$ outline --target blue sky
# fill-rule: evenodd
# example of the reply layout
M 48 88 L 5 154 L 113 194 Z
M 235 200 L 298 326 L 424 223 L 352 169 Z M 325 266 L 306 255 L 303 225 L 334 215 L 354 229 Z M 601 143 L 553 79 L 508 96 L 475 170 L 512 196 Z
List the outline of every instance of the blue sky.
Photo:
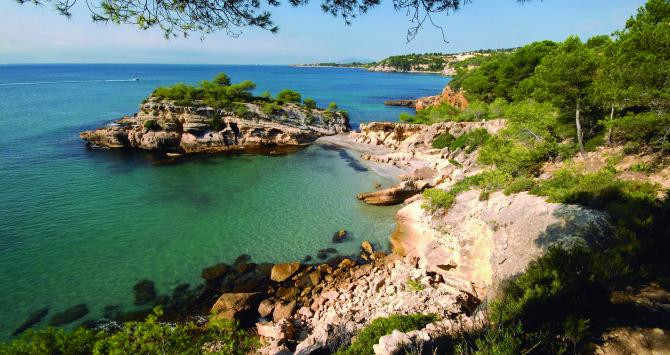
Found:
M 444 26 L 448 44 L 442 43 L 440 31 L 427 26 L 409 45 L 404 40 L 409 21 L 404 15 L 393 10 L 392 1 L 383 1 L 381 5 L 355 20 L 352 26 L 345 26 L 341 19 L 334 18 L 321 12 L 317 1 L 298 9 L 285 5 L 273 10 L 274 19 L 281 30 L 276 34 L 247 28 L 239 38 L 232 38 L 220 33 L 209 35 L 203 42 L 197 36 L 165 40 L 158 30 L 141 31 L 131 26 L 92 23 L 82 0 L 70 20 L 60 16 L 47 5 L 42 7 L 5 0 L 0 2 L 0 11 L 3 19 L 0 23 L 0 63 L 140 63 L 283 64 L 341 60 L 351 58 L 380 59 L 390 55 L 414 52 L 455 52 L 485 48 L 516 47 L 533 41 L 546 39 L 561 40 L 573 33 L 585 38 L 598 34 L 608 34 L 622 26 L 638 7 L 644 4 L 644 0 L 546 0 L 520 4 L 513 0 L 475 0 L 456 13 L 435 16 L 434 20 Z

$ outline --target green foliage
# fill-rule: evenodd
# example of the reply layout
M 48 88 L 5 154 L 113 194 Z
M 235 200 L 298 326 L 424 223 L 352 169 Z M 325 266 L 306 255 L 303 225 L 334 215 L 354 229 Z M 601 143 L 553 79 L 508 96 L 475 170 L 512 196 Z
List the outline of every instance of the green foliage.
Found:
M 305 98 L 303 102 L 304 106 L 311 109 L 315 109 L 317 108 L 317 104 L 315 100 L 311 98 Z
M 419 292 L 425 289 L 425 285 L 423 285 L 420 281 L 413 279 L 408 279 L 406 283 L 408 289 L 414 292 Z
M 524 191 L 530 191 L 536 184 L 535 180 L 529 177 L 523 176 L 519 176 L 511 181 L 504 190 L 504 194 L 507 195 L 518 193 Z
M 487 327 L 473 334 L 464 334 L 461 342 L 457 344 L 454 350 L 454 354 L 471 355 L 505 355 L 520 354 L 524 353 L 522 347 L 522 340 L 523 334 L 521 324 L 515 326 L 495 327 Z
M 455 138 L 454 136 L 447 132 L 441 134 L 434 138 L 431 144 L 432 147 L 437 149 L 441 149 L 447 147 L 448 147 L 454 142 Z
M 448 191 L 443 189 L 435 188 L 424 190 L 423 195 L 424 201 L 422 208 L 432 212 L 442 209 L 449 209 L 455 201 L 456 196 L 461 193 L 466 191 L 474 187 L 481 189 L 483 193 L 480 196 L 487 200 L 489 193 L 504 188 L 514 179 L 509 175 L 497 170 L 493 170 L 467 177 L 461 181 L 453 185 Z
M 282 90 L 278 93 L 277 98 L 278 101 L 296 103 L 300 103 L 302 99 L 301 100 L 301 95 L 295 91 L 287 89 Z
M 463 149 L 467 153 L 471 153 L 479 147 L 487 142 L 490 137 L 486 129 L 480 128 L 471 131 L 463 134 L 455 139 L 449 146 L 450 150 Z
M 422 110 L 417 111 L 415 116 L 404 113 L 400 114 L 400 120 L 404 122 L 418 124 L 431 124 L 439 122 L 451 121 L 455 121 L 460 111 L 447 103 L 440 103 L 442 104 L 427 107 Z
M 152 131 L 155 131 L 160 130 L 161 127 L 160 126 L 157 122 L 156 120 L 150 119 L 151 120 L 146 120 L 143 125 L 145 129 Z
M 337 351 L 336 355 L 361 355 L 374 354 L 373 347 L 378 342 L 380 337 L 390 334 L 395 330 L 406 332 L 422 328 L 438 319 L 435 315 L 412 314 L 414 315 L 392 315 L 388 317 L 378 318 L 374 320 L 357 334 L 354 342 L 346 348 L 342 348 Z
M 281 106 L 275 103 L 264 103 L 261 107 L 261 111 L 267 115 L 271 115 L 279 113 L 282 109 Z
M 442 189 L 436 188 L 431 188 L 423 191 L 422 195 L 424 199 L 424 203 L 422 204 L 422 208 L 431 211 L 435 211 L 439 209 L 448 209 L 452 206 L 455 201 L 455 195 L 450 191 L 446 191 Z
M 670 140 L 670 114 L 666 113 L 649 112 L 641 114 L 629 114 L 621 118 L 606 123 L 606 125 L 612 129 L 611 138 L 613 142 L 617 143 L 636 144 L 638 147 L 644 145 L 648 146 L 654 149 L 661 149 L 663 144 Z
M 206 326 L 199 326 L 192 322 L 171 324 L 159 322 L 158 318 L 162 315 L 162 311 L 157 307 L 152 314 L 147 317 L 146 321 L 124 323 L 122 329 L 114 332 L 98 331 L 80 328 L 68 332 L 62 329 L 57 330 L 52 328 L 39 331 L 29 331 L 21 337 L 9 343 L 0 344 L 0 353 L 15 354 L 151 354 L 159 353 L 182 354 L 200 354 L 204 343 L 217 340 L 221 353 L 243 355 L 252 352 L 257 345 L 257 340 L 238 328 L 237 324 L 223 320 L 210 320 Z
M 334 102 L 330 102 L 327 108 L 328 111 L 334 112 L 338 110 L 338 107 L 336 103 Z
M 231 85 L 231 81 L 228 75 L 224 73 L 219 73 L 213 80 L 213 81 L 216 85 L 225 86 L 229 86 Z
M 251 102 L 253 99 L 251 92 L 257 86 L 252 82 L 247 80 L 236 84 L 230 84 L 230 80 L 225 74 L 221 73 L 213 80 L 215 82 L 203 81 L 196 87 L 184 84 L 179 84 L 169 87 L 157 87 L 151 95 L 161 100 L 169 100 L 180 106 L 196 106 L 204 104 L 216 108 L 229 108 L 233 102 Z
M 15 339 L 9 343 L 0 343 L 0 354 L 30 355 L 37 354 L 66 354 L 70 355 L 87 354 L 91 354 L 97 341 L 103 338 L 105 334 L 100 334 L 93 331 L 82 328 L 78 328 L 70 332 L 68 332 L 62 329 L 48 328 L 49 329 L 37 331 L 29 330 L 19 338 Z
M 235 110 L 235 115 L 241 118 L 249 118 L 254 115 L 252 114 L 254 113 L 250 112 L 246 105 L 242 104 L 237 104 Z
M 523 94 L 518 92 L 522 91 L 519 87 L 521 82 L 533 75 L 535 68 L 543 57 L 552 51 L 556 47 L 556 43 L 549 41 L 530 43 L 512 52 L 498 53 L 483 58 L 479 67 L 474 70 L 460 69 L 450 83 L 451 87 L 465 90 L 470 98 L 491 103 L 497 98 L 503 98 L 509 101 L 516 98 L 525 98 Z

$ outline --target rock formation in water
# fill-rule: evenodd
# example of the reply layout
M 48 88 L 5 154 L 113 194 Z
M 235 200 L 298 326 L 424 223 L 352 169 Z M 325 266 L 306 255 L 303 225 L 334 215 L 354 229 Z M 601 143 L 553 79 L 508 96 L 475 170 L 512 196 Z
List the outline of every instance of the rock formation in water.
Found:
M 309 144 L 319 137 L 346 132 L 350 129 L 346 113 L 310 108 L 294 103 L 285 103 L 268 111 L 262 102 L 254 102 L 244 103 L 234 111 L 203 106 L 178 106 L 169 101 L 151 97 L 140 106 L 139 112 L 132 116 L 124 117 L 114 123 L 98 129 L 80 133 L 80 137 L 92 145 L 110 148 L 136 148 L 150 150 L 185 153 L 239 151 L 288 146 L 299 146 Z

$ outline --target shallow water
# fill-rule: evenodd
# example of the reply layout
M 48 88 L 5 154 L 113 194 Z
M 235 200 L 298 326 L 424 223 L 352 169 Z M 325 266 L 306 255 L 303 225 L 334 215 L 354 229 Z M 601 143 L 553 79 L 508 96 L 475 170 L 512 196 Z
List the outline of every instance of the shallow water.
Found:
M 78 131 L 94 128 L 136 110 L 139 103 L 155 86 L 181 82 L 194 83 L 225 70 L 234 81 L 250 79 L 258 83 L 257 93 L 291 88 L 316 99 L 323 107 L 333 100 L 350 112 L 353 124 L 374 120 L 393 120 L 406 109 L 382 106 L 383 99 L 420 97 L 438 92 L 449 79 L 432 75 L 388 74 L 351 69 L 266 66 L 91 65 L 0 66 L 0 183 L 4 188 L 0 198 L 0 335 L 4 339 L 37 308 L 49 307 L 49 315 L 38 326 L 44 326 L 52 314 L 82 302 L 92 311 L 86 318 L 97 318 L 106 304 L 121 304 L 124 310 L 132 310 L 132 286 L 142 277 L 155 281 L 159 292 L 167 293 L 181 282 L 198 283 L 201 268 L 217 262 L 230 262 L 243 252 L 251 255 L 254 262 L 299 260 L 321 248 L 334 247 L 342 254 L 353 254 L 364 238 L 386 248 L 397 208 L 361 205 L 354 197 L 357 192 L 373 189 L 374 182 L 390 183 L 368 170 L 346 151 L 314 145 L 284 156 L 230 155 L 197 156 L 169 165 L 144 152 L 86 149 L 78 137 Z M 331 235 L 342 227 L 352 232 L 352 241 L 332 245 Z M 138 76 L 141 81 L 123 81 Z

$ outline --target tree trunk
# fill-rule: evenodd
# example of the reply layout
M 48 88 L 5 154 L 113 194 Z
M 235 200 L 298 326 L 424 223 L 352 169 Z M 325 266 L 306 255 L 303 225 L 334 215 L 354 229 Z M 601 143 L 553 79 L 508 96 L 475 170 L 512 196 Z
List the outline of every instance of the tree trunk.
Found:
M 577 100 L 576 105 L 576 122 L 577 136 L 580 152 L 583 158 L 586 159 L 586 154 L 583 143 L 583 133 L 581 128 L 580 117 L 580 104 L 579 100 Z
M 614 105 L 613 103 L 611 107 L 610 120 L 608 130 L 606 136 L 606 142 L 608 146 L 611 146 L 611 142 L 612 126 L 613 119 L 614 113 Z

